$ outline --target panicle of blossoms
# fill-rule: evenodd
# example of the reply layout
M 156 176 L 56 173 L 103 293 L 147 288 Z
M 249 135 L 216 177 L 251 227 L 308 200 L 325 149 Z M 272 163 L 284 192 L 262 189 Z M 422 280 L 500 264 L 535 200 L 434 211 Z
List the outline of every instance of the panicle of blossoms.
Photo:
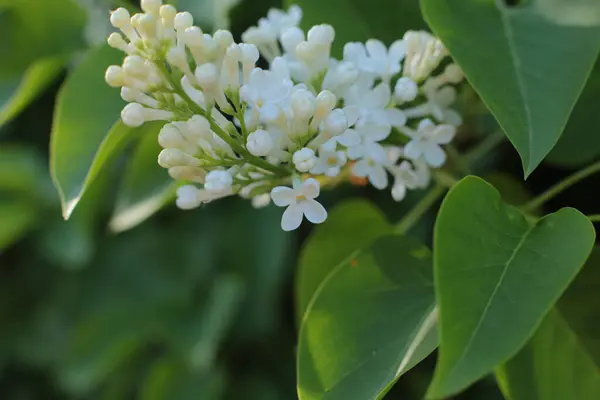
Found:
M 285 11 L 273 9 L 243 34 L 241 43 L 236 43 L 231 33 L 223 29 L 208 34 L 195 25 L 191 13 L 181 12 L 159 0 L 141 0 L 143 13 L 132 15 L 122 7 L 111 13 L 110 22 L 121 32 L 109 35 L 108 44 L 126 53 L 122 65 L 109 67 L 106 72 L 107 84 L 121 89 L 121 97 L 129 103 L 120 114 L 125 125 L 137 127 L 149 121 L 166 121 L 157 138 L 162 150 L 157 161 L 174 179 L 186 183 L 178 189 L 177 205 L 183 209 L 191 209 L 220 198 L 235 195 L 250 199 L 255 207 L 263 207 L 272 202 L 285 208 L 281 225 L 284 230 L 295 230 L 305 218 L 314 224 L 326 220 L 327 212 L 316 200 L 322 185 L 340 177 L 364 177 L 377 189 L 391 188 L 391 195 L 397 201 L 403 200 L 407 190 L 427 187 L 432 169 L 442 166 L 446 158 L 443 146 L 452 140 L 461 121 L 460 115 L 451 108 L 456 98 L 455 86 L 464 79 L 456 64 L 445 62 L 447 52 L 439 40 L 427 32 L 409 32 L 389 47 L 374 39 L 361 43 L 346 43 L 341 60 L 330 56 L 336 31 L 329 25 L 317 25 L 305 32 L 298 27 L 303 13 L 297 5 Z

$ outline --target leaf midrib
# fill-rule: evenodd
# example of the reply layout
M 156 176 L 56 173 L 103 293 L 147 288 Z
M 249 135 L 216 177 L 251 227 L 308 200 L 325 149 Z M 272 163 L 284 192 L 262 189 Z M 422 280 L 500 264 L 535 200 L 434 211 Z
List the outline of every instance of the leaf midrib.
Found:
M 498 292 L 506 276 L 507 272 L 518 253 L 531 233 L 535 229 L 537 225 L 532 225 L 525 232 L 509 258 L 504 265 L 504 268 L 496 285 L 490 296 L 478 321 L 465 347 L 460 356 L 448 373 L 447 376 L 451 376 L 452 374 L 463 361 L 478 333 L 484 320 L 485 320 L 490 307 Z
M 515 72 L 517 86 L 519 87 L 519 91 L 520 97 L 525 114 L 527 126 L 527 149 L 528 157 L 526 170 L 530 170 L 529 169 L 533 155 L 532 152 L 533 147 L 532 146 L 533 139 L 532 132 L 532 119 L 531 110 L 529 106 L 528 94 L 526 86 L 521 73 L 521 60 L 516 47 L 514 31 L 511 24 L 509 12 L 502 4 L 497 3 L 496 6 L 499 11 L 501 20 L 505 30 L 507 43 L 510 54 L 513 61 L 512 65 L 513 65 Z

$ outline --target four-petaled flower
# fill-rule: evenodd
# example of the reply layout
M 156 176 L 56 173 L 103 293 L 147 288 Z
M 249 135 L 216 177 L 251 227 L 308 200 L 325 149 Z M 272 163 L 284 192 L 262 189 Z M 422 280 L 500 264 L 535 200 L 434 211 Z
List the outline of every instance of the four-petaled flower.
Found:
M 413 139 L 404 147 L 404 153 L 407 158 L 416 160 L 423 156 L 426 162 L 432 167 L 436 168 L 441 166 L 446 161 L 446 154 L 440 145 L 449 143 L 453 138 L 456 132 L 456 128 L 451 125 L 436 125 L 429 119 L 425 119 L 420 122 L 416 131 L 405 129 L 405 133 Z
M 304 216 L 312 223 L 319 224 L 325 221 L 327 217 L 327 212 L 323 206 L 314 199 L 319 196 L 320 190 L 320 185 L 315 179 L 309 178 L 302 182 L 295 181 L 293 188 L 281 186 L 275 187 L 271 192 L 272 201 L 279 207 L 287 207 L 283 214 L 281 222 L 281 226 L 284 231 L 291 231 L 297 229 L 301 223 Z

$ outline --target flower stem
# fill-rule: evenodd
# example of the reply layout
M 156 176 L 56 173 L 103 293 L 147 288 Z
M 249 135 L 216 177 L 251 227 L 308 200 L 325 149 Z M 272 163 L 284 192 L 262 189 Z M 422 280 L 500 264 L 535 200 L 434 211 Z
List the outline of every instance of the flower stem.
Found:
M 556 184 L 523 206 L 522 209 L 526 211 L 531 211 L 543 205 L 550 200 L 563 191 L 589 176 L 600 171 L 600 161 L 599 161 L 569 176 Z
M 469 151 L 465 156 L 466 161 L 470 164 L 478 161 L 490 151 L 495 147 L 504 141 L 505 137 L 504 133 L 500 130 L 489 135 Z
M 444 185 L 436 184 L 399 222 L 394 228 L 394 232 L 398 234 L 406 234 L 420 219 L 443 195 L 447 189 Z
M 590 215 L 587 215 L 587 218 L 592 222 L 600 222 L 600 214 L 594 214 Z

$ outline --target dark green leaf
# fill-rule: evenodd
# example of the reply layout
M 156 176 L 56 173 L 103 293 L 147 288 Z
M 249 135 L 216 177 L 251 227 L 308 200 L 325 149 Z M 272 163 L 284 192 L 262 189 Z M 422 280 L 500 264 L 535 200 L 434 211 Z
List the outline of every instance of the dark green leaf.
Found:
M 0 201 L 0 253 L 4 249 L 12 244 L 22 237 L 35 221 L 37 215 L 37 211 L 35 205 L 21 199 L 9 202 Z
M 36 60 L 44 58 L 67 55 L 72 52 L 83 47 L 83 31 L 85 24 L 85 13 L 73 0 L 56 0 L 50 1 L 28 0 L 21 0 L 10 5 L 0 13 L 0 35 L 3 39 L 0 44 L 0 51 L 3 56 L 3 61 L 0 65 L 0 76 L 18 76 Z
M 519 210 L 503 203 L 497 190 L 480 178 L 468 177 L 457 184 L 448 194 L 441 207 L 436 224 L 434 241 L 436 294 L 440 312 L 440 354 L 434 380 L 427 395 L 432 398 L 442 398 L 458 392 L 492 371 L 494 367 L 512 357 L 527 341 L 577 273 L 589 255 L 595 239 L 594 228 L 588 219 L 576 210 L 564 208 L 535 222 L 528 220 Z
M 503 1 L 489 0 L 421 0 L 423 12 L 435 34 L 440 37 L 455 59 L 463 69 L 468 79 L 492 112 L 521 156 L 524 171 L 526 176 L 532 172 L 557 142 L 564 129 L 574 105 L 582 90 L 598 54 L 600 42 L 600 28 L 557 25 L 540 14 L 535 1 L 531 1 L 517 7 L 509 7 Z
M 110 222 L 110 228 L 115 232 L 120 232 L 132 228 L 147 219 L 159 210 L 174 197 L 176 184 L 169 176 L 166 170 L 158 165 L 157 158 L 161 150 L 158 140 L 158 133 L 164 123 L 154 122 L 156 123 L 148 123 L 137 129 L 137 135 L 142 135 L 141 139 L 125 171 L 123 181 L 117 197 L 116 207 Z
M 124 105 L 118 90 L 110 87 L 104 81 L 104 70 L 111 64 L 119 63 L 122 57 L 121 53 L 105 45 L 89 52 L 66 82 L 59 95 L 51 141 L 51 171 L 55 185 L 61 198 L 65 218 L 69 217 L 84 193 L 108 159 L 122 149 L 136 131 L 119 122 L 115 124 Z
M 583 166 L 594 160 L 600 153 L 600 115 L 597 102 L 600 91 L 600 60 L 597 60 L 596 64 L 578 101 L 575 107 L 563 134 L 552 151 L 548 154 L 548 161 L 554 164 L 569 167 Z
M 333 268 L 349 258 L 357 251 L 368 246 L 378 237 L 391 233 L 392 227 L 381 212 L 367 201 L 361 200 L 352 200 L 341 204 L 332 210 L 329 214 L 327 223 L 316 227 L 304 246 L 300 257 L 296 282 L 297 304 L 297 319 L 301 320 L 308 305 L 318 287 Z
M 380 40 L 390 44 L 396 40 L 401 39 L 405 31 L 411 29 L 421 29 L 425 27 L 418 4 L 418 0 L 374 0 L 370 1 L 358 0 L 286 0 L 288 5 L 297 4 L 301 6 L 303 11 L 302 27 L 308 29 L 314 25 L 325 23 L 331 24 L 336 29 L 336 37 L 333 47 L 334 52 L 341 56 L 344 44 L 353 41 L 365 41 L 372 38 Z
M 2 103 L 0 110 L 0 126 L 11 120 L 16 116 L 50 84 L 58 75 L 63 67 L 64 61 L 60 58 L 48 58 L 36 62 L 31 65 L 25 73 L 18 86 L 14 88 L 8 99 Z
M 554 311 L 548 315 L 530 342 L 512 359 L 500 368 L 497 374 L 506 397 L 511 400 L 539 400 L 592 399 L 600 398 L 600 332 L 597 328 L 600 312 L 596 306 L 600 300 L 600 249 L 596 247 L 583 269 L 559 301 Z
M 299 336 L 298 359 L 298 393 L 301 400 L 324 399 L 374 399 L 386 392 L 399 376 L 434 350 L 437 344 L 436 324 L 437 318 L 433 288 L 430 252 L 426 247 L 407 237 L 390 235 L 380 238 L 368 249 L 338 264 L 321 283 L 304 316 Z

